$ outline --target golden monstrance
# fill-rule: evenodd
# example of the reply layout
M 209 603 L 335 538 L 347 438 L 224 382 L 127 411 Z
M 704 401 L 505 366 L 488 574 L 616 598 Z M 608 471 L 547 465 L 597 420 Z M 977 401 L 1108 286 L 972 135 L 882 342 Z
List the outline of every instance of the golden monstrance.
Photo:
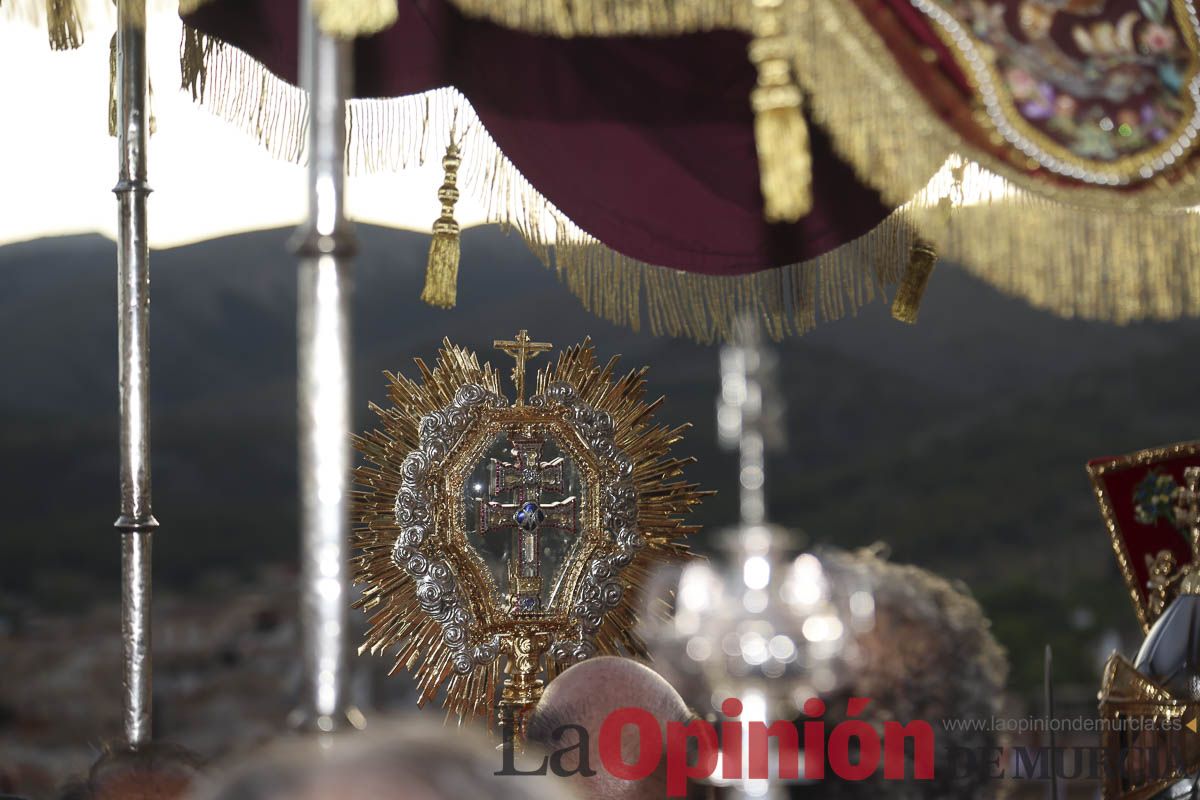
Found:
M 422 705 L 444 689 L 444 707 L 459 717 L 498 718 L 522 736 L 525 714 L 537 703 L 544 682 L 572 663 L 597 654 L 648 656 L 634 630 L 639 591 L 656 563 L 689 557 L 683 538 L 697 530 L 683 519 L 704 494 L 680 478 L 688 460 L 668 454 L 686 430 L 652 422 L 660 401 L 645 402 L 645 368 L 616 377 L 616 357 L 600 367 L 589 339 L 560 353 L 555 363 L 538 372 L 532 397 L 524 398 L 527 360 L 552 349 L 521 331 L 511 340 L 496 340 L 495 347 L 514 359 L 515 400 L 503 395 L 497 371 L 467 350 L 445 341 L 433 370 L 418 358 L 419 382 L 388 372 L 390 408 L 373 407 L 382 427 L 354 440 L 368 463 L 357 470 L 355 578 L 365 589 L 358 605 L 370 613 L 370 629 L 359 653 L 381 654 L 395 648 L 395 667 L 414 671 Z

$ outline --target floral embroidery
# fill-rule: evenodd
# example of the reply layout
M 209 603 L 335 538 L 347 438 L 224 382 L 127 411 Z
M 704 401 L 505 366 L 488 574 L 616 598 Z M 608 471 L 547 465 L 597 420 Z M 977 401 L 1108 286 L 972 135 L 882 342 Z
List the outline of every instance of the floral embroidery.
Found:
M 1077 157 L 1105 164 L 1170 144 L 1194 113 L 1186 84 L 1194 71 L 1193 37 L 1184 35 L 1183 25 L 1192 25 L 1171 0 L 936 0 L 971 36 L 994 70 L 1000 93 L 1007 92 L 1017 115 L 1030 128 Z
M 1137 486 L 1134 492 L 1134 517 L 1142 525 L 1154 525 L 1164 519 L 1173 525 L 1177 525 L 1175 502 L 1180 486 L 1172 476 L 1154 468 Z

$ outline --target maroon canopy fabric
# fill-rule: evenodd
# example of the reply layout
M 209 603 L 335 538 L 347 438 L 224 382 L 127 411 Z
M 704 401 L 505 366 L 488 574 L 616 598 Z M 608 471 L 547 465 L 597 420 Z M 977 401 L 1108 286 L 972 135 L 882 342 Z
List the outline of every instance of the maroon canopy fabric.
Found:
M 452 85 L 465 95 L 502 151 L 537 189 L 585 231 L 622 255 L 650 263 L 704 274 L 737 275 L 815 258 L 870 231 L 893 210 L 856 178 L 851 168 L 834 155 L 829 140 L 811 123 L 814 209 L 796 224 L 767 224 L 763 218 L 750 98 L 756 72 L 746 56 L 747 36 L 729 30 L 664 38 L 555 39 L 517 32 L 463 17 L 443 0 L 417 0 L 401 4 L 399 22 L 376 36 L 355 40 L 355 97 L 396 97 Z M 298 7 L 288 0 L 212 0 L 184 19 L 189 26 L 247 52 L 284 80 L 297 82 Z

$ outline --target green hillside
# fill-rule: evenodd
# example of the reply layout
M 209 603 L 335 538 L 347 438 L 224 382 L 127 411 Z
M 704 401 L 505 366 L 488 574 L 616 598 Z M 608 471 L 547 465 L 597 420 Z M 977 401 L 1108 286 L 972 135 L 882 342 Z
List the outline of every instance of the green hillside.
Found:
M 1031 692 L 1039 685 L 1043 643 L 1055 643 L 1061 681 L 1095 685 L 1100 636 L 1117 630 L 1133 645 L 1134 620 L 1082 467 L 1089 458 L 1197 436 L 1196 377 L 1181 367 L 1200 340 L 1197 322 L 1122 327 L 1053 318 L 1000 295 L 950 266 L 938 269 L 917 327 L 894 324 L 882 304 L 779 347 L 781 393 L 787 398 L 788 447 L 772 455 L 768 486 L 772 516 L 820 541 L 849 546 L 886 540 L 897 560 L 911 561 L 966 581 L 981 598 L 1013 660 L 1015 686 Z M 287 231 L 269 231 L 154 254 L 152 326 L 155 511 L 164 525 L 154 547 L 158 585 L 189 592 L 222 571 L 250 574 L 264 562 L 295 562 L 294 268 L 283 247 Z M 93 236 L 0 247 L 0 268 L 13 289 L 0 299 L 0 359 L 7 369 L 0 387 L 0 467 L 7 523 L 0 539 L 0 606 L 17 619 L 32 606 L 70 611 L 114 601 L 117 575 L 115 334 L 112 244 Z M 484 350 L 495 336 L 527 328 L 539 338 L 566 345 L 591 334 L 603 353 L 623 353 L 628 364 L 650 364 L 651 390 L 668 394 L 665 421 L 696 424 L 682 451 L 701 458 L 691 476 L 720 493 L 698 515 L 712 530 L 736 518 L 734 457 L 715 448 L 716 351 L 695 344 L 632 334 L 593 317 L 518 244 L 489 229 L 466 232 L 459 309 L 448 314 L 418 304 L 427 237 L 363 228 L 356 308 L 358 426 L 369 425 L 366 402 L 383 398 L 382 369 L 408 369 L 412 355 L 429 356 L 442 335 Z

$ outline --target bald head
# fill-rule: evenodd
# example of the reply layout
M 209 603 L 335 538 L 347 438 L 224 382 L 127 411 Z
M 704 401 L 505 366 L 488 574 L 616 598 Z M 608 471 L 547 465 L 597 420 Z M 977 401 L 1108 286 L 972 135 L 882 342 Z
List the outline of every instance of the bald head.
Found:
M 582 731 L 586 731 L 588 743 L 588 764 L 595 774 L 589 777 L 581 771 L 574 777 L 584 797 L 610 800 L 636 800 L 665 797 L 666 787 L 663 763 L 649 778 L 636 782 L 616 778 L 602 768 L 598 751 L 601 727 L 608 716 L 619 709 L 633 707 L 648 711 L 659 723 L 661 736 L 665 739 L 665 729 L 668 722 L 687 723 L 694 716 L 676 690 L 654 670 L 632 660 L 613 657 L 597 657 L 572 666 L 550 683 L 530 718 L 527 731 L 528 739 L 551 751 L 563 751 L 562 769 L 572 773 L 580 767 Z M 633 725 L 622 729 L 622 758 L 627 763 L 635 763 L 640 750 L 639 731 Z

